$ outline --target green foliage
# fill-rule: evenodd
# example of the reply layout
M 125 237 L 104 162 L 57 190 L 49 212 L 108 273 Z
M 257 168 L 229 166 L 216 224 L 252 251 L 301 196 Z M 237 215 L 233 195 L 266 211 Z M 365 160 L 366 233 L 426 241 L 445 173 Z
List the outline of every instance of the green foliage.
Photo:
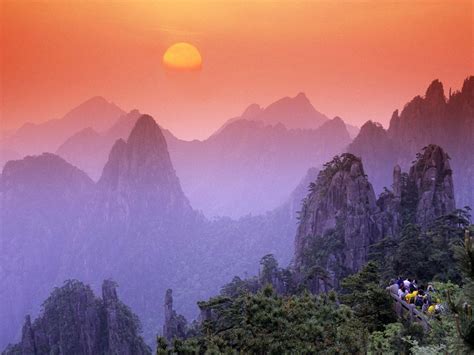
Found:
M 315 296 L 308 293 L 297 296 L 283 297 L 276 294 L 268 284 L 259 293 L 241 295 L 233 299 L 220 296 L 207 302 L 200 303 L 201 309 L 207 309 L 212 314 L 211 318 L 203 322 L 201 336 L 173 345 L 174 351 L 187 347 L 192 348 L 200 353 L 208 352 L 229 353 L 239 352 L 244 353 L 274 354 L 289 353 L 308 353 L 321 352 L 328 353 L 349 352 L 354 353 L 364 351 L 364 340 L 367 336 L 363 327 L 353 315 L 350 309 L 343 305 L 339 305 L 334 295 Z
M 474 230 L 471 226 L 471 231 L 466 230 L 466 232 L 464 241 L 455 247 L 455 255 L 462 277 L 464 284 L 462 296 L 457 299 L 450 297 L 450 303 L 451 309 L 455 315 L 456 327 L 459 335 L 463 340 L 465 345 L 472 351 L 474 351 L 474 319 L 473 315 L 474 297 L 474 238 L 470 235 Z
M 431 243 L 430 238 L 426 236 L 418 225 L 409 223 L 403 228 L 397 249 L 394 254 L 393 263 L 393 269 L 396 273 L 396 275 L 406 275 L 406 277 L 411 277 L 419 281 L 425 282 L 431 280 L 433 271 L 432 266 L 430 263 L 431 247 Z
M 278 272 L 278 263 L 273 254 L 268 254 L 263 257 L 260 262 L 261 268 L 260 279 L 261 283 L 266 284 L 273 284 L 273 281 Z
M 158 336 L 157 339 L 157 344 L 156 355 L 165 355 L 169 353 L 168 350 L 168 346 L 167 341 L 164 337 L 160 336 Z
M 394 267 L 394 261 L 397 250 L 399 245 L 398 241 L 392 237 L 387 237 L 376 243 L 371 245 L 369 249 L 369 261 L 375 262 L 379 267 L 380 273 L 380 277 L 383 284 L 389 284 L 389 281 L 394 278 L 398 274 Z
M 343 252 L 345 244 L 341 219 L 336 220 L 336 228 L 327 230 L 323 236 L 319 236 L 308 238 L 308 244 L 304 250 L 302 266 L 300 270 L 302 277 L 300 288 L 306 289 L 312 292 L 317 292 L 324 291 L 331 288 L 338 288 L 339 285 L 333 283 L 332 279 L 328 276 L 330 272 L 334 275 L 334 279 L 339 280 L 346 276 L 350 273 L 344 265 L 344 256 Z M 323 288 L 318 288 L 321 281 Z
M 372 332 L 369 337 L 368 354 L 394 354 L 402 351 L 406 346 L 403 340 L 403 325 L 400 323 L 390 323 L 386 324 L 382 330 Z
M 205 354 L 238 353 L 277 354 L 286 353 L 350 353 L 389 354 L 404 353 L 421 354 L 466 353 L 472 350 L 472 337 L 473 331 L 472 308 L 466 307 L 473 303 L 474 256 L 472 241 L 466 240 L 461 244 L 461 232 L 469 222 L 469 210 L 458 210 L 438 219 L 426 231 L 413 223 L 406 223 L 399 238 L 386 238 L 371 248 L 371 261 L 359 272 L 343 279 L 339 288 L 331 283 L 332 277 L 340 278 L 348 272 L 342 267 L 344 240 L 339 223 L 324 235 L 311 239 L 305 250 L 303 267 L 300 271 L 303 276 L 297 283 L 291 269 L 279 268 L 277 260 L 270 253 L 261 259 L 259 276 L 244 280 L 237 277 L 222 288 L 220 296 L 199 303 L 204 319 L 201 323 L 195 324 L 194 333 L 189 339 L 176 341 L 165 348 L 159 346 L 161 353 Z M 399 275 L 416 278 L 419 282 L 432 282 L 437 292 L 434 297 L 444 303 L 450 298 L 452 309 L 430 319 L 431 330 L 426 333 L 418 323 L 398 322 L 392 308 L 392 301 L 385 288 L 388 279 Z M 326 294 L 314 295 L 307 291 L 316 292 L 314 284 L 326 284 L 328 288 L 336 287 L 339 295 L 332 291 Z M 347 168 L 342 158 L 338 158 L 328 165 L 328 177 L 335 169 Z M 405 195 L 406 219 L 414 211 Z M 460 287 L 461 275 L 464 286 Z
M 357 318 L 366 326 L 369 331 L 382 330 L 384 325 L 396 321 L 392 306 L 392 302 L 387 292 L 384 287 L 380 285 L 380 279 L 377 265 L 370 261 L 361 271 L 348 277 L 342 281 L 342 293 L 341 298 L 342 302 L 350 306 Z
M 433 280 L 437 280 L 445 282 L 450 281 L 457 283 L 461 283 L 461 275 L 459 269 L 456 264 L 454 249 L 463 240 L 464 230 L 470 225 L 470 208 L 456 210 L 451 213 L 436 219 L 432 226 L 431 225 L 426 235 L 431 239 L 430 254 L 430 261 L 433 271 L 430 276 Z

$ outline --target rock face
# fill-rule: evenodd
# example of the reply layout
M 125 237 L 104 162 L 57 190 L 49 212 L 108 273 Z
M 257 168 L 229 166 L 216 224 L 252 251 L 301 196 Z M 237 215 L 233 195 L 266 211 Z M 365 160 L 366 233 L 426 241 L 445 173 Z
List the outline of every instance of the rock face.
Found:
M 127 229 L 132 227 L 131 223 L 136 225 L 153 220 L 157 223 L 164 223 L 171 219 L 175 220 L 193 213 L 188 200 L 184 195 L 170 159 L 165 139 L 160 129 L 151 116 L 141 115 L 126 142 L 120 138 L 113 146 L 101 177 L 97 185 L 99 191 L 96 211 L 100 220 L 123 225 Z M 160 219 L 153 218 L 158 212 Z
M 400 165 L 402 169 L 408 170 L 411 164 L 412 157 L 425 146 L 432 144 L 440 145 L 449 152 L 451 159 L 450 165 L 456 173 L 453 177 L 455 185 L 455 194 L 458 205 L 474 207 L 474 153 L 474 98 L 474 76 L 465 79 L 462 90 L 451 93 L 446 98 L 442 83 L 436 79 L 431 83 L 424 96 L 418 96 L 405 105 L 401 112 L 395 111 L 391 119 L 389 129 L 385 130 L 381 127 L 375 130 L 370 122 L 363 126 L 359 134 L 348 148 L 348 151 L 364 159 L 366 171 L 374 186 L 376 192 L 380 193 L 388 180 L 391 168 L 396 164 Z
M 436 218 L 455 210 L 453 181 L 448 156 L 440 146 L 428 145 L 419 155 L 408 173 L 402 173 L 398 165 L 393 170 L 393 191 L 387 189 L 376 199 L 372 186 L 365 174 L 361 159 L 347 153 L 335 158 L 320 172 L 316 181 L 310 185 L 311 191 L 303 203 L 300 222 L 295 241 L 295 252 L 294 265 L 299 277 L 310 281 L 310 289 L 316 292 L 338 286 L 338 281 L 346 274 L 358 271 L 368 260 L 369 247 L 384 237 L 397 238 L 404 223 L 415 223 L 427 228 Z
M 141 115 L 138 110 L 132 110 L 127 114 L 122 116 L 117 119 L 116 123 L 107 130 L 103 132 L 99 132 L 90 127 L 81 130 L 67 139 L 58 149 L 55 153 L 69 162 L 78 167 L 85 172 L 95 181 L 100 178 L 103 168 L 108 159 L 108 156 L 112 147 L 119 138 L 126 139 L 129 135 L 138 119 Z
M 414 165 L 410 168 L 409 179 L 415 184 L 418 197 L 418 202 L 416 210 L 416 222 L 425 226 L 435 219 L 435 218 L 448 213 L 455 209 L 454 191 L 452 175 L 448 155 L 439 146 L 429 145 L 419 157 Z
M 56 289 L 45 302 L 41 314 L 32 324 L 29 316 L 27 316 L 24 324 L 20 343 L 8 346 L 4 353 L 5 355 L 22 354 L 26 355 L 55 354 L 120 354 L 124 355 L 141 354 L 151 354 L 151 350 L 146 346 L 139 333 L 139 324 L 135 315 L 118 299 L 114 282 L 104 280 L 102 300 L 95 297 L 90 287 L 76 281 L 67 281 L 63 287 Z
M 356 271 L 364 264 L 367 258 L 368 247 L 378 239 L 380 235 L 373 217 L 377 210 L 375 195 L 371 185 L 365 175 L 361 160 L 350 154 L 343 154 L 325 165 L 325 169 L 321 171 L 316 182 L 311 185 L 312 190 L 303 203 L 300 222 L 295 242 L 295 268 L 301 272 L 305 269 L 312 257 L 307 252 L 314 253 L 313 246 L 319 242 L 325 243 L 326 240 L 342 245 L 342 249 L 331 248 L 325 256 L 325 262 L 329 272 L 332 286 L 337 286 L 338 279 L 343 271 L 329 265 L 337 263 L 340 268 Z
M 180 339 L 184 339 L 186 335 L 187 320 L 181 315 L 178 315 L 173 308 L 173 303 L 172 290 L 168 289 L 165 294 L 164 315 L 163 336 L 170 342 L 175 338 Z

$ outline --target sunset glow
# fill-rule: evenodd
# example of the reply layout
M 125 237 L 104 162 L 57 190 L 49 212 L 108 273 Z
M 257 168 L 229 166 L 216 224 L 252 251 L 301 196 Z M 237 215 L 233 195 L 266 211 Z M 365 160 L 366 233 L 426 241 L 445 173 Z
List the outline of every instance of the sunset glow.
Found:
M 16 129 L 27 121 L 41 122 L 64 115 L 71 107 L 95 95 L 101 95 L 127 109 L 139 108 L 151 114 L 178 136 L 187 139 L 206 138 L 229 118 L 240 114 L 251 102 L 265 106 L 282 97 L 304 92 L 317 109 L 331 117 L 337 115 L 359 126 L 369 118 L 387 125 L 393 110 L 400 108 L 411 97 L 423 91 L 434 78 L 439 78 L 447 87 L 458 88 L 473 68 L 472 1 L 449 1 L 333 1 L 186 1 L 164 0 L 120 1 L 89 0 L 85 1 L 7 1 L 2 1 L 0 41 L 2 48 L 2 129 Z M 162 65 L 163 55 L 171 45 L 185 41 L 198 48 L 204 61 L 200 75 L 174 75 Z

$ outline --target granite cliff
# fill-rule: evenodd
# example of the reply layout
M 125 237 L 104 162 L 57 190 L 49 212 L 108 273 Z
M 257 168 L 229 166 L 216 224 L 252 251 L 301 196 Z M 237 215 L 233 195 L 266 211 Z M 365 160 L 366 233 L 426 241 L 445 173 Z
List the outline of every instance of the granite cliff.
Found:
M 374 191 L 364 170 L 361 159 L 348 153 L 336 157 L 324 166 L 317 179 L 310 186 L 311 191 L 303 202 L 299 225 L 295 241 L 295 253 L 294 264 L 298 277 L 308 283 L 311 290 L 317 292 L 338 286 L 339 280 L 346 275 L 358 271 L 368 260 L 370 246 L 386 237 L 397 238 L 403 223 L 417 223 L 425 228 L 437 218 L 455 210 L 454 190 L 449 158 L 440 146 L 429 145 L 419 154 L 408 173 L 402 173 L 400 167 L 396 166 L 393 170 L 393 179 L 392 190 L 387 189 L 376 199 Z

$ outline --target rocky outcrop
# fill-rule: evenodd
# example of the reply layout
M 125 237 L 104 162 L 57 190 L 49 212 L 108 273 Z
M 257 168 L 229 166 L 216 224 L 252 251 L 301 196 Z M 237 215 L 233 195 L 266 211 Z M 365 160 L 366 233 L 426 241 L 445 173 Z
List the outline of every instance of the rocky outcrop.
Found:
M 171 162 L 165 139 L 159 127 L 150 115 L 141 115 L 126 142 L 120 138 L 113 146 L 101 177 L 97 185 L 98 192 L 94 214 L 102 221 L 109 221 L 115 225 L 122 225 L 126 230 L 139 225 L 143 229 L 143 223 L 153 223 L 160 224 L 185 217 L 193 214 L 191 207 L 181 188 L 180 183 Z
M 316 182 L 311 185 L 311 192 L 303 203 L 300 222 L 295 242 L 295 267 L 299 273 L 311 272 L 311 268 L 317 264 L 328 272 L 331 286 L 337 286 L 338 280 L 347 270 L 353 272 L 359 270 L 366 260 L 369 246 L 380 238 L 380 234 L 373 216 L 377 210 L 375 195 L 373 189 L 366 176 L 360 159 L 350 154 L 345 154 L 340 157 L 338 156 L 325 165 L 325 169 L 320 172 Z M 318 260 L 314 260 L 314 253 L 322 252 Z
M 19 354 L 28 355 L 53 354 L 115 354 L 119 355 L 146 354 L 151 354 L 151 350 L 146 346 L 139 333 L 140 326 L 135 315 L 118 299 L 114 283 L 106 280 L 103 285 L 103 296 L 102 300 L 95 297 L 90 287 L 85 285 L 78 281 L 71 280 L 66 282 L 61 288 L 55 289 L 49 298 L 44 302 L 43 309 L 39 317 L 32 324 L 29 316 L 27 316 L 24 324 L 20 343 L 8 346 L 2 354 L 8 355 Z
M 299 278 L 304 282 L 309 283 L 309 288 L 315 292 L 338 286 L 338 281 L 346 274 L 358 271 L 368 260 L 369 247 L 383 238 L 388 237 L 397 238 L 404 223 L 416 223 L 426 228 L 437 218 L 455 210 L 453 180 L 448 156 L 440 146 L 428 145 L 417 157 L 408 173 L 403 173 L 398 165 L 393 169 L 393 179 L 392 190 L 385 189 L 376 201 L 372 186 L 364 172 L 361 159 L 347 153 L 335 158 L 320 172 L 316 181 L 310 184 L 311 191 L 303 203 L 300 222 L 295 241 L 295 254 L 294 265 Z
M 182 315 L 178 315 L 173 308 L 173 303 L 172 290 L 168 289 L 165 294 L 164 313 L 163 335 L 170 343 L 174 338 L 180 339 L 184 339 L 186 336 L 187 321 Z
M 454 189 L 453 185 L 452 172 L 449 161 L 449 155 L 445 153 L 441 147 L 434 145 L 428 145 L 422 152 L 415 163 L 410 169 L 409 178 L 416 187 L 418 199 L 416 210 L 416 222 L 422 226 L 426 226 L 436 218 L 451 212 L 455 209 Z

